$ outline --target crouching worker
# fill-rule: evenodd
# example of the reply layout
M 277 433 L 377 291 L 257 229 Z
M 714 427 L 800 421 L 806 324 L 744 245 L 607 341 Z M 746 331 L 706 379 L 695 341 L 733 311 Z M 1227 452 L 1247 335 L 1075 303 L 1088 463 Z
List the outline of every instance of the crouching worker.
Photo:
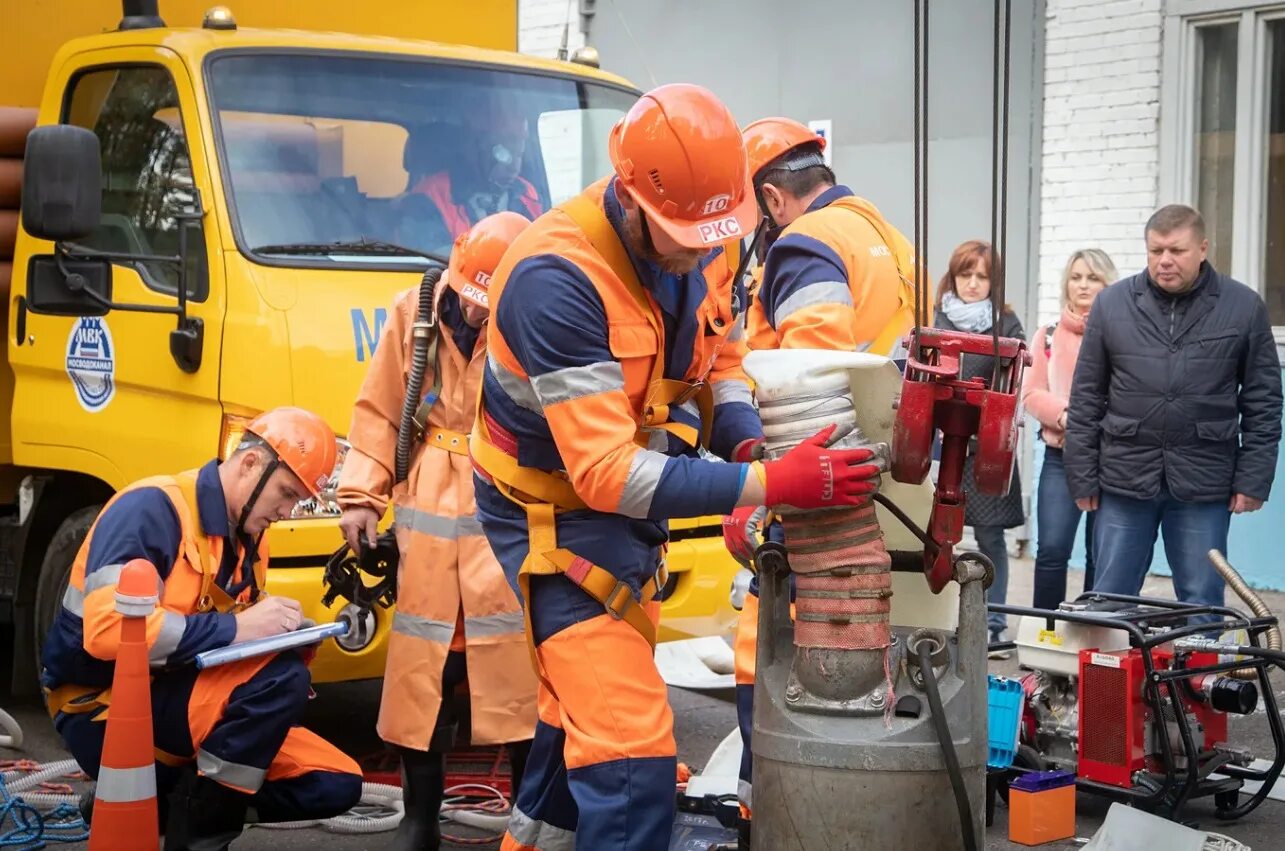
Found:
M 153 564 L 162 583 L 160 604 L 147 621 L 158 801 L 166 834 L 165 849 L 226 849 L 247 823 L 326 818 L 342 813 L 359 801 L 362 775 L 357 764 L 331 744 L 298 725 L 310 693 L 309 652 L 292 650 L 199 670 L 192 663 L 199 652 L 291 632 L 301 625 L 300 603 L 262 592 L 269 560 L 264 534 L 271 523 L 289 517 L 296 502 L 318 493 L 331 477 L 336 458 L 335 434 L 318 416 L 297 408 L 277 408 L 251 421 L 237 450 L 225 462 L 212 461 L 200 469 L 142 480 L 119 492 L 97 517 L 74 561 L 69 586 L 44 644 L 42 682 L 56 729 L 83 770 L 98 777 L 122 618 L 115 608 L 116 586 L 124 565 L 139 558 Z
M 426 851 L 440 848 L 439 813 L 444 794 L 445 758 L 455 740 L 457 724 L 453 693 L 467 679 L 470 697 L 471 739 L 474 744 L 507 744 L 515 789 L 520 780 L 536 722 L 536 679 L 530 663 L 521 608 L 475 517 L 474 483 L 467 445 L 487 355 L 484 325 L 489 317 L 487 285 L 508 245 L 530 222 L 516 212 L 502 212 L 484 218 L 455 240 L 448 269 L 431 292 L 434 318 L 416 415 L 417 435 L 403 482 L 395 481 L 398 431 L 409 382 L 420 285 L 401 294 L 395 301 L 356 403 L 338 495 L 343 512 L 340 525 L 353 552 L 359 552 L 360 537 L 375 542 L 378 522 L 392 500 L 399 553 L 397 606 L 391 629 L 378 726 L 379 736 L 400 751 L 406 813 L 389 848 L 393 851 Z

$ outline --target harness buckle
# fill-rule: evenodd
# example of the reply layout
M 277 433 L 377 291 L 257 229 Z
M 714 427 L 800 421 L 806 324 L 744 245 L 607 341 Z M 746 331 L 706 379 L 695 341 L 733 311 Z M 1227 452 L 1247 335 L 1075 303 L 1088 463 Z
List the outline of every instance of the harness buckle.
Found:
M 655 588 L 653 599 L 661 594 L 664 589 L 668 579 L 668 572 L 666 562 L 662 559 L 658 564 L 656 569 L 653 574 L 652 578 Z
M 630 603 L 636 602 L 633 596 L 632 590 L 624 580 L 617 580 L 614 587 L 603 602 L 604 608 L 613 619 L 618 621 L 624 619 L 624 613 Z M 621 595 L 623 591 L 624 600 L 617 608 L 616 601 Z
M 705 378 L 700 378 L 693 382 L 688 383 L 686 388 L 674 398 L 670 405 L 673 406 L 679 406 L 691 400 L 702 390 L 706 383 Z

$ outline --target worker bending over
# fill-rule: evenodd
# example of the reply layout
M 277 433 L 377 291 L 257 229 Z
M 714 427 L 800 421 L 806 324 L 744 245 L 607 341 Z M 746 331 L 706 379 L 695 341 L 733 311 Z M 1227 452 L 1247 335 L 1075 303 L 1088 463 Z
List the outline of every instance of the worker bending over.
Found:
M 198 671 L 192 659 L 203 651 L 287 633 L 299 628 L 302 616 L 299 602 L 263 593 L 269 558 L 264 533 L 272 522 L 288 518 L 299 500 L 317 496 L 330 479 L 336 460 L 336 435 L 318 416 L 297 408 L 277 408 L 251 421 L 236 451 L 223 463 L 212 461 L 198 470 L 141 480 L 118 493 L 97 517 L 75 559 L 68 587 L 43 648 L 42 684 L 55 727 L 81 768 L 92 777 L 98 777 L 122 618 L 116 609 L 116 586 L 125 564 L 139 558 L 151 563 L 163 584 L 159 605 L 147 619 L 157 786 L 166 849 L 226 849 L 248 821 L 273 822 L 332 817 L 348 810 L 360 798 L 362 777 L 359 765 L 332 745 L 298 724 L 310 694 L 309 651 L 288 650 Z
M 472 434 L 479 517 L 506 574 L 520 587 L 540 681 L 539 718 L 527 774 L 502 847 L 506 849 L 667 849 L 675 810 L 675 745 L 666 689 L 653 660 L 658 592 L 666 582 L 663 560 L 668 518 L 730 513 L 734 506 L 786 503 L 807 508 L 852 504 L 871 490 L 878 471 L 867 450 L 828 450 L 829 427 L 777 461 L 746 463 L 763 434 L 743 371 L 742 288 L 735 279 L 738 241 L 754 226 L 755 210 L 740 133 L 728 109 L 703 87 L 667 84 L 641 97 L 610 134 L 609 153 L 615 173 L 539 219 L 515 241 L 492 280 L 493 319 L 478 422 Z M 700 445 L 733 464 L 698 458 Z
M 749 346 L 756 349 L 802 348 L 868 352 L 893 357 L 900 353 L 901 341 L 913 324 L 914 248 L 871 204 L 837 182 L 823 156 L 826 140 L 793 119 L 774 117 L 752 122 L 743 132 L 755 195 L 769 228 L 764 240 L 765 263 L 748 311 Z M 758 618 L 758 585 L 754 576 L 741 604 L 735 646 L 738 719 L 744 745 L 738 791 L 741 807 L 741 846 L 747 849 L 752 799 L 750 741 Z M 724 528 L 729 550 L 748 571 L 764 514 L 747 505 L 725 519 Z M 766 530 L 779 540 L 779 524 Z
M 467 679 L 470 696 L 472 741 L 476 744 L 508 743 L 515 789 L 519 782 L 535 725 L 536 680 L 529 663 L 521 608 L 476 521 L 467 433 L 473 425 L 486 351 L 484 327 L 489 315 L 487 286 L 503 252 L 530 222 L 518 213 L 503 212 L 485 218 L 455 241 L 447 269 L 433 293 L 435 323 L 417 422 L 419 429 L 405 483 L 393 481 L 398 428 L 408 384 L 420 286 L 413 287 L 397 296 L 355 405 L 349 437 L 351 444 L 339 481 L 340 526 L 353 553 L 360 553 L 361 537 L 375 542 L 379 520 L 392 500 L 399 553 L 397 608 L 393 617 L 377 727 L 380 736 L 402 754 L 405 815 L 389 849 L 417 851 L 440 848 L 439 813 L 444 795 L 445 757 L 454 743 L 457 724 L 453 693 Z

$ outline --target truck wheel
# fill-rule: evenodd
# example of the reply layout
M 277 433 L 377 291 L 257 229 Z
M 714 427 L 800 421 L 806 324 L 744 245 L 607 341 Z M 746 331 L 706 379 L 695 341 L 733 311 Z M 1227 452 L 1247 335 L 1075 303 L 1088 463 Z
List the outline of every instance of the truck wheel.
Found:
M 53 623 L 68 585 L 73 562 L 93 523 L 103 506 L 95 505 L 79 509 L 69 515 L 59 526 L 52 539 L 42 561 L 37 587 L 34 625 L 35 631 L 34 639 L 37 669 L 41 668 L 40 654 L 46 636 Z

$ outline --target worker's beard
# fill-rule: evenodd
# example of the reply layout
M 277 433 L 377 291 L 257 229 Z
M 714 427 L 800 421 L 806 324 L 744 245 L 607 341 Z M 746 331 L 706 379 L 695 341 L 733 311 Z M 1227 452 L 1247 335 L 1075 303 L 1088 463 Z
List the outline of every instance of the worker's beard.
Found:
M 627 212 L 624 218 L 624 228 L 631 252 L 637 256 L 660 268 L 666 274 L 685 275 L 695 270 L 706 252 L 698 250 L 683 249 L 675 253 L 663 254 L 657 249 L 652 239 L 649 225 L 644 214 L 640 209 L 631 214 Z

